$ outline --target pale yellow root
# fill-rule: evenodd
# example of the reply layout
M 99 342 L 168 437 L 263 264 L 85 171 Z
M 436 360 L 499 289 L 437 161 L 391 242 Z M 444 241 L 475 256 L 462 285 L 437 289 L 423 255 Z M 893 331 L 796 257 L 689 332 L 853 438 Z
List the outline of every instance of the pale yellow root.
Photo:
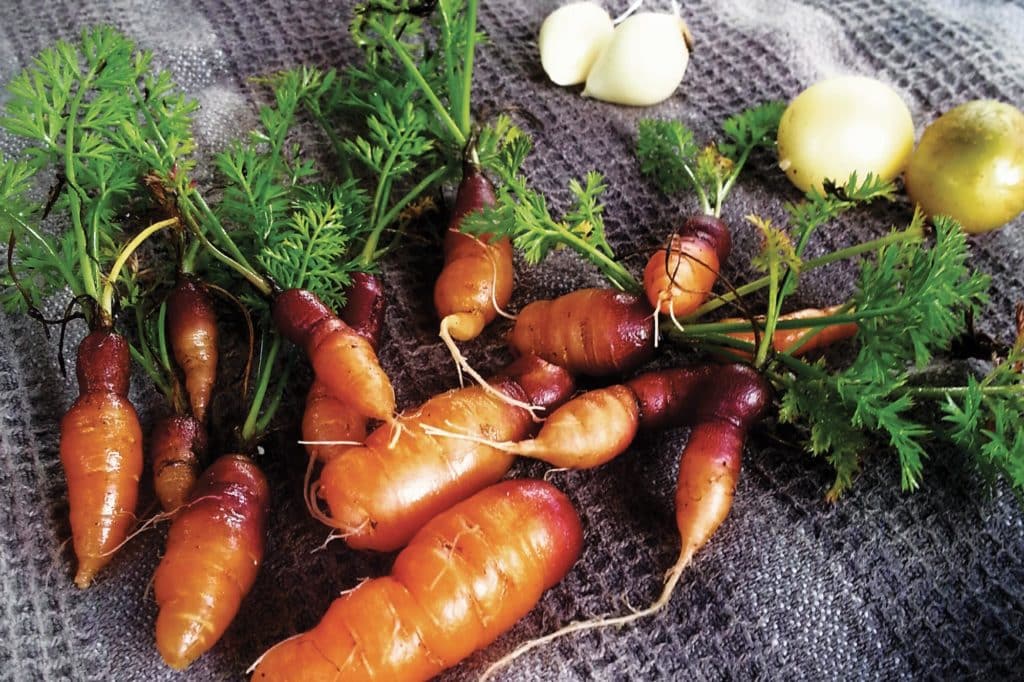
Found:
M 543 481 L 550 482 L 553 477 L 558 474 L 564 473 L 573 470 L 567 467 L 558 467 L 547 470 L 544 474 Z
M 475 370 L 471 367 L 457 346 L 448 329 L 449 317 L 442 319 L 439 335 L 451 354 L 459 370 L 460 387 L 463 385 L 463 371 L 485 390 L 509 405 L 526 410 L 530 415 L 534 422 L 539 422 L 543 419 L 537 414 L 545 408 L 510 397 L 492 386 Z
M 648 607 L 622 616 L 602 618 L 572 623 L 543 637 L 529 640 L 489 666 L 479 678 L 481 682 L 491 679 L 495 673 L 512 661 L 533 649 L 569 634 L 610 626 L 622 626 L 654 614 L 668 604 L 684 569 L 692 557 L 692 552 L 684 552 L 666 575 L 664 586 L 660 597 Z

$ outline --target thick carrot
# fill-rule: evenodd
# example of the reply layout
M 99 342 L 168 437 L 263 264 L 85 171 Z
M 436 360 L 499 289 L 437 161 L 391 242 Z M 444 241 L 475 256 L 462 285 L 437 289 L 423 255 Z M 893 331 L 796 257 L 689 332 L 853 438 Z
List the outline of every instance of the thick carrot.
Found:
M 800 356 L 850 338 L 857 334 L 858 324 L 852 322 L 828 325 L 821 327 L 809 327 L 790 329 L 777 329 L 772 336 L 772 345 L 775 351 L 781 353 L 791 352 L 795 356 Z M 837 314 L 841 307 L 840 305 L 821 309 L 812 308 L 804 309 L 780 316 L 779 320 L 794 320 L 819 318 Z M 756 336 L 752 332 L 732 332 L 728 336 L 753 344 Z M 743 322 L 740 318 L 729 318 L 721 322 Z M 742 357 L 743 351 L 729 350 Z
M 471 236 L 460 231 L 461 223 L 466 216 L 496 203 L 494 187 L 479 167 L 467 162 L 464 166 L 462 180 L 457 191 L 455 207 L 444 240 L 445 265 L 435 284 L 434 293 L 435 308 L 442 321 L 442 334 L 459 341 L 468 341 L 479 335 L 511 298 L 514 278 L 512 245 L 508 238 L 493 239 L 491 235 Z
M 404 545 L 425 522 L 440 512 L 505 476 L 515 457 L 484 444 L 430 435 L 424 427 L 448 429 L 497 441 L 518 441 L 533 431 L 531 413 L 476 385 L 435 396 L 418 408 L 397 418 L 395 426 L 383 425 L 368 436 L 363 446 L 350 448 L 326 464 L 315 487 L 330 511 L 322 520 L 341 530 L 347 543 L 353 548 L 391 551 Z M 519 379 L 508 376 L 493 379 L 491 386 L 504 395 L 520 401 L 529 396 L 520 383 L 537 385 L 531 375 L 548 375 L 549 366 L 531 362 L 531 368 L 520 372 Z M 563 401 L 571 392 L 571 381 L 560 375 L 567 389 L 554 398 Z
M 262 656 L 251 679 L 266 682 L 338 680 L 405 682 L 427 680 L 489 644 L 531 610 L 545 590 L 560 581 L 577 559 L 583 543 L 579 518 L 568 499 L 552 486 L 542 481 L 510 480 L 492 486 L 433 518 L 398 556 L 390 576 L 367 581 L 335 600 L 319 624 L 308 632 L 281 642 Z
M 679 558 L 668 572 L 661 595 L 651 606 L 626 615 L 573 623 L 543 637 L 528 641 L 490 666 L 480 679 L 488 679 L 493 672 L 531 649 L 571 633 L 613 625 L 620 626 L 655 613 L 667 604 L 685 568 L 699 549 L 704 546 L 729 513 L 739 474 L 741 458 L 747 431 L 758 421 L 769 404 L 771 387 L 757 371 L 746 365 L 736 364 L 719 367 L 695 388 L 702 396 L 690 413 L 692 424 L 691 434 L 682 454 L 675 498 L 677 527 L 681 540 Z
M 164 660 L 172 668 L 183 669 L 212 647 L 222 635 L 236 614 L 241 602 L 253 585 L 263 556 L 269 490 L 263 474 L 251 460 L 242 455 L 226 455 L 214 462 L 201 477 L 194 489 L 187 507 L 177 515 L 169 531 L 165 554 L 154 575 L 154 591 L 159 610 L 156 623 L 156 646 Z
M 394 419 L 395 405 L 394 392 L 389 380 L 380 365 L 372 345 L 335 315 L 314 293 L 305 290 L 291 289 L 280 293 L 275 297 L 272 310 L 275 323 L 284 337 L 304 349 L 311 362 L 317 379 L 323 383 L 334 397 L 343 400 L 364 416 L 387 421 Z
M 214 308 L 207 290 L 193 275 L 179 274 L 177 282 L 167 298 L 167 320 L 170 344 L 175 360 L 185 375 L 185 384 L 193 414 L 202 425 L 206 420 L 206 414 L 216 377 L 218 358 L 218 333 Z
M 689 216 L 680 231 L 672 235 L 666 248 L 658 249 L 648 260 L 644 273 L 644 288 L 651 305 L 661 313 L 677 317 L 689 315 L 695 311 L 707 300 L 731 249 L 731 237 L 727 226 L 721 219 L 708 215 Z
M 60 455 L 67 482 L 73 543 L 78 563 L 75 584 L 82 589 L 88 587 L 99 570 L 110 561 L 112 553 L 124 541 L 133 522 L 143 462 L 141 429 L 136 412 L 127 399 L 130 371 L 129 348 L 125 338 L 107 328 L 99 328 L 88 334 L 79 346 L 77 360 L 78 398 L 61 420 Z
M 367 436 L 367 419 L 356 411 L 347 403 L 334 397 L 324 384 L 318 380 L 314 380 L 306 399 L 301 429 L 303 440 L 307 442 L 306 448 L 309 455 L 322 462 L 328 461 L 346 450 L 350 445 L 336 444 L 342 442 L 362 442 Z
M 654 323 L 651 309 L 642 297 L 607 289 L 582 289 L 552 300 L 535 301 L 524 307 L 518 316 L 509 339 L 511 348 L 519 354 L 532 353 L 575 374 L 601 376 L 629 371 L 643 364 L 654 352 Z
M 155 491 L 163 510 L 169 512 L 179 509 L 186 501 L 199 476 L 200 466 L 199 458 L 206 450 L 206 431 L 196 418 L 182 415 L 172 415 L 158 420 L 151 433 L 151 451 Z

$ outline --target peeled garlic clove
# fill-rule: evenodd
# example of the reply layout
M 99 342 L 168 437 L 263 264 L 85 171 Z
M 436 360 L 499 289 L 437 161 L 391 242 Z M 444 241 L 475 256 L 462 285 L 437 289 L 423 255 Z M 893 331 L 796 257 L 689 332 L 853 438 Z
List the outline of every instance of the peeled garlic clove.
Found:
M 616 27 L 611 39 L 592 67 L 582 95 L 613 103 L 638 106 L 649 106 L 663 101 L 672 95 L 680 84 L 689 60 L 689 31 L 680 17 L 674 14 L 644 12 L 632 15 Z
M 550 79 L 559 86 L 571 85 L 584 82 L 595 60 L 611 38 L 614 28 L 611 17 L 603 8 L 592 2 L 576 2 L 558 8 L 547 17 L 541 26 L 538 42 L 542 66 Z

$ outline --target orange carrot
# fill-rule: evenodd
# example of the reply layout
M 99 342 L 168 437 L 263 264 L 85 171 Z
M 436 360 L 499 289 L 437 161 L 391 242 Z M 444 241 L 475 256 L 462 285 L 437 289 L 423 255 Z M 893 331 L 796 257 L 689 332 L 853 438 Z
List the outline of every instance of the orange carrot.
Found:
M 657 250 L 649 259 L 644 272 L 644 288 L 651 305 L 661 313 L 677 317 L 689 315 L 695 311 L 707 300 L 718 277 L 719 270 L 728 257 L 731 247 L 731 237 L 727 226 L 721 219 L 709 215 L 690 216 L 680 231 L 672 235 L 666 248 Z
M 217 642 L 236 614 L 241 602 L 253 585 L 263 556 L 269 490 L 263 474 L 251 460 L 241 455 L 226 455 L 214 462 L 201 477 L 194 489 L 187 507 L 176 516 L 168 534 L 166 552 L 154 575 L 154 590 L 159 612 L 156 623 L 156 646 L 164 660 L 171 668 L 184 669 Z
M 509 339 L 512 349 L 519 354 L 532 353 L 575 374 L 599 376 L 626 372 L 643 364 L 654 352 L 654 323 L 650 308 L 642 297 L 607 289 L 582 289 L 552 300 L 535 301 L 524 307 L 518 316 Z
M 557 409 L 547 418 L 536 437 L 516 442 L 499 442 L 476 435 L 460 433 L 449 428 L 424 427 L 428 434 L 477 442 L 510 453 L 538 459 L 560 468 L 584 469 L 597 467 L 624 452 L 636 435 L 639 419 L 639 408 L 636 397 L 627 386 L 615 385 L 586 392 L 574 398 Z
M 167 320 L 170 343 L 175 360 L 185 375 L 185 385 L 190 401 L 193 415 L 203 425 L 206 420 L 206 413 L 215 381 L 218 359 L 218 333 L 213 305 L 205 288 L 195 277 L 184 273 L 179 275 L 178 280 L 167 299 Z
M 429 435 L 424 428 L 430 426 L 502 441 L 521 440 L 533 430 L 531 413 L 476 385 L 435 396 L 418 408 L 397 418 L 395 426 L 382 425 L 367 437 L 362 447 L 353 447 L 327 462 L 314 489 L 327 505 L 330 514 L 320 519 L 341 530 L 347 543 L 353 548 L 389 551 L 402 547 L 428 519 L 503 477 L 512 464 L 513 456 L 483 444 Z M 521 385 L 534 383 L 527 375 L 548 373 L 548 366 L 535 360 L 523 373 L 528 378 L 505 376 L 492 380 L 495 391 L 520 401 L 542 395 L 538 390 L 532 396 Z M 563 374 L 564 391 L 553 398 L 564 401 L 571 392 L 572 382 Z
M 661 595 L 651 606 L 626 615 L 573 623 L 543 637 L 528 641 L 490 666 L 481 678 L 486 679 L 496 670 L 531 649 L 571 633 L 613 625 L 620 626 L 655 613 L 668 603 L 683 571 L 697 551 L 706 544 L 727 516 L 731 507 L 747 432 L 768 407 L 771 388 L 759 373 L 747 365 L 734 364 L 717 368 L 696 389 L 702 396 L 690 413 L 692 427 L 689 439 L 682 453 L 675 497 L 677 527 L 682 542 L 678 559 L 668 572 Z
M 810 327 L 791 329 L 776 329 L 772 339 L 772 345 L 775 351 L 781 353 L 789 352 L 795 348 L 793 355 L 800 356 L 853 337 L 857 333 L 858 325 L 852 322 L 828 325 L 823 327 Z M 779 316 L 779 320 L 794 320 L 818 318 L 836 314 L 842 306 L 835 306 L 821 309 L 809 308 Z M 752 344 L 756 341 L 754 332 L 735 332 L 727 335 Z M 743 322 L 740 318 L 729 318 L 721 322 Z M 743 356 L 743 351 L 731 350 L 730 352 Z M 812 334 L 806 342 L 800 345 L 804 338 Z
M 513 286 L 513 253 L 509 238 L 493 239 L 491 235 L 471 236 L 460 231 L 461 222 L 468 215 L 495 204 L 495 192 L 493 186 L 479 167 L 467 162 L 464 166 L 462 179 L 456 197 L 455 207 L 444 240 L 445 265 L 435 284 L 434 293 L 434 307 L 442 320 L 441 333 L 459 341 L 468 341 L 479 335 L 511 298 Z
M 304 349 L 311 362 L 317 379 L 322 382 L 333 396 L 347 403 L 360 414 L 370 418 L 390 421 L 394 418 L 395 398 L 393 389 L 369 341 L 346 324 L 312 293 L 306 290 L 290 289 L 276 295 L 272 310 L 275 323 L 283 336 Z
M 561 580 L 576 560 L 583 544 L 579 518 L 568 499 L 551 485 L 540 481 L 512 480 L 489 487 L 432 519 L 397 557 L 390 576 L 367 581 L 335 600 L 317 626 L 270 649 L 257 664 L 252 679 L 260 682 L 313 681 L 325 680 L 410 682 L 429 679 L 492 642 L 531 610 L 543 592 Z
M 195 417 L 176 415 L 159 419 L 151 432 L 151 450 L 154 479 L 154 489 L 164 511 L 169 512 L 179 509 L 186 501 L 199 475 L 200 467 L 199 457 L 206 449 L 206 432 Z
M 78 348 L 77 373 L 79 397 L 61 420 L 60 456 L 67 482 L 73 543 L 78 563 L 75 584 L 82 589 L 88 587 L 99 570 L 108 563 L 114 550 L 124 541 L 133 522 L 143 462 L 141 429 L 136 412 L 127 399 L 129 386 L 130 358 L 128 344 L 123 337 L 106 328 L 99 328 L 87 335 Z
M 345 402 L 334 397 L 322 382 L 315 379 L 307 395 L 301 430 L 303 440 L 308 442 L 306 448 L 309 455 L 322 462 L 326 462 L 352 446 L 335 444 L 339 442 L 362 442 L 367 436 L 367 419 L 358 413 Z

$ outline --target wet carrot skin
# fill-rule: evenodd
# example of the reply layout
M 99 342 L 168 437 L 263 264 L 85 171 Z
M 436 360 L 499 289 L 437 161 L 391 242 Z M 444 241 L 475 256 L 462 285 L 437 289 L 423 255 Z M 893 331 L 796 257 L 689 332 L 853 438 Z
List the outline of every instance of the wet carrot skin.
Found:
M 533 405 L 550 411 L 560 406 L 573 396 L 576 386 L 571 374 L 563 368 L 533 355 L 525 355 L 518 358 L 499 372 L 497 378 L 508 377 L 514 380 L 523 391 L 528 402 Z
M 532 353 L 575 374 L 602 376 L 626 372 L 639 367 L 654 354 L 654 322 L 651 308 L 643 297 L 609 289 L 582 289 L 552 300 L 533 301 L 522 309 L 510 334 L 509 343 L 514 352 L 523 355 Z
M 532 431 L 534 424 L 527 410 L 511 405 L 478 385 L 436 395 L 421 406 L 398 417 L 401 433 L 392 448 L 394 433 L 391 425 L 384 424 L 369 435 L 363 446 L 350 448 L 324 465 L 318 484 L 320 497 L 325 500 L 333 523 L 344 533 L 346 542 L 353 548 L 391 551 L 402 547 L 432 517 L 483 488 L 500 480 L 511 466 L 515 456 L 485 445 L 448 437 L 427 435 L 420 426 L 424 424 L 480 436 L 497 441 L 520 440 Z M 526 397 L 521 387 L 509 377 L 491 383 L 502 393 L 521 402 Z
M 441 318 L 453 316 L 449 323 L 450 332 L 455 339 L 465 341 L 475 338 L 498 314 L 494 306 L 504 307 L 511 298 L 514 280 L 513 251 L 509 238 L 494 239 L 492 235 L 486 234 L 476 237 L 460 232 L 464 217 L 496 204 L 495 188 L 479 168 L 467 163 L 463 170 L 463 177 L 456 195 L 456 203 L 444 240 L 445 265 L 435 283 L 434 294 L 435 309 Z
M 60 456 L 68 486 L 68 496 L 73 545 L 78 562 L 75 583 L 80 588 L 88 587 L 99 570 L 109 562 L 116 547 L 123 542 L 135 520 L 134 515 L 143 463 L 141 427 L 136 412 L 127 398 L 130 373 L 130 356 L 126 339 L 110 330 L 102 328 L 90 332 L 79 346 L 76 372 L 79 386 L 79 397 L 62 418 L 60 429 Z
M 205 423 L 207 409 L 215 382 L 218 360 L 218 331 L 213 303 L 205 287 L 194 276 L 185 273 L 179 274 L 177 282 L 167 298 L 167 321 L 170 344 L 176 362 L 185 375 L 185 383 L 193 413 L 200 423 Z
M 711 374 L 722 371 L 719 365 L 698 365 L 694 366 L 653 371 L 639 375 L 627 381 L 625 385 L 629 387 L 637 398 L 640 428 L 646 430 L 660 430 L 684 425 L 690 422 L 699 396 L 696 390 Z
M 654 252 L 648 261 L 644 273 L 644 287 L 649 303 L 661 313 L 684 317 L 694 312 L 707 300 L 718 277 L 720 268 L 726 261 L 731 250 L 731 235 L 727 225 L 721 219 L 707 215 L 697 215 L 688 217 L 681 229 L 670 237 L 668 246 Z
M 675 499 L 677 524 L 682 541 L 682 556 L 691 556 L 707 542 L 727 516 L 730 509 L 739 475 L 742 455 L 747 433 L 766 411 L 771 400 L 771 387 L 758 372 L 748 365 L 734 364 L 721 367 L 704 382 L 700 390 L 703 395 L 693 412 L 693 426 L 681 458 Z
M 314 293 L 305 290 L 289 289 L 275 296 L 272 308 L 272 315 L 276 326 L 283 336 L 305 350 L 317 377 L 335 397 L 344 400 L 364 416 L 387 421 L 392 420 L 395 409 L 395 395 L 389 380 L 380 365 L 372 345 L 335 315 Z
M 558 583 L 577 559 L 582 545 L 582 532 L 577 514 L 563 494 L 542 481 L 514 480 L 493 485 L 432 519 L 397 557 L 390 576 L 367 581 L 335 601 L 317 627 L 270 650 L 255 669 L 253 681 L 371 680 L 400 682 L 426 680 L 494 641 L 534 606 L 544 590 Z
M 225 455 L 214 462 L 199 479 L 185 508 L 176 516 L 168 534 L 166 550 L 154 576 L 154 593 L 159 609 L 156 625 L 156 646 L 164 660 L 172 668 L 182 670 L 214 645 L 228 627 L 254 582 L 263 556 L 269 500 L 269 489 L 264 475 L 250 459 L 242 455 Z
M 154 489 L 164 512 L 171 512 L 181 507 L 187 500 L 200 472 L 200 456 L 206 451 L 206 431 L 196 418 L 183 415 L 172 415 L 158 420 L 150 435 Z
M 367 433 L 367 419 L 342 400 L 337 399 L 321 381 L 314 380 L 307 395 L 301 428 L 303 440 L 313 442 L 349 441 L 360 443 L 365 440 Z M 307 452 L 319 461 L 326 462 L 348 449 L 351 445 L 305 445 Z

